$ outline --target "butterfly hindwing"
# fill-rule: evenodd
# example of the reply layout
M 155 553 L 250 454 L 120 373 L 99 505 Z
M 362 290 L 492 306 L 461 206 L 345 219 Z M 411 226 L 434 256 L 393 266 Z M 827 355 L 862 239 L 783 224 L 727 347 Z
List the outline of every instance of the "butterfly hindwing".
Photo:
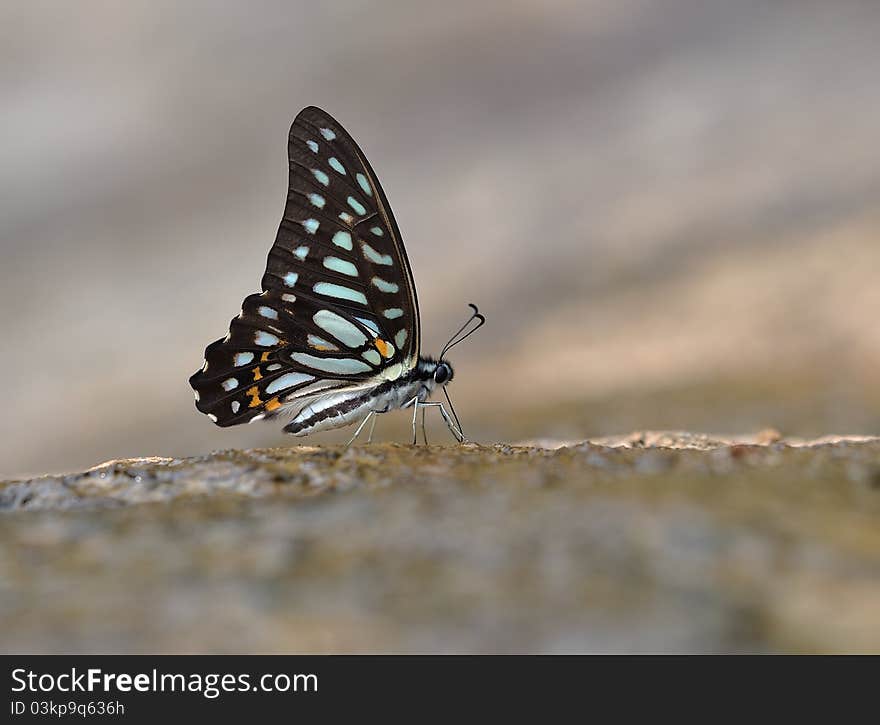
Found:
M 324 391 L 369 385 L 371 380 L 392 379 L 415 365 L 419 350 L 419 315 L 412 276 L 399 231 L 383 192 L 363 153 L 339 124 L 322 110 L 310 106 L 297 115 L 289 135 L 290 181 L 286 206 L 262 281 L 263 292 L 246 297 L 240 315 L 231 321 L 229 335 L 206 348 L 206 365 L 189 380 L 196 393 L 197 408 L 223 427 L 274 414 L 284 403 Z

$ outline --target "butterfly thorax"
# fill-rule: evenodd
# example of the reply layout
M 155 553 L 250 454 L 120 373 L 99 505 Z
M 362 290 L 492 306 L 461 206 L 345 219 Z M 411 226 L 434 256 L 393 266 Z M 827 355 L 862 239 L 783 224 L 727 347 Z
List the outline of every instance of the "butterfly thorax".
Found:
M 361 418 L 369 412 L 382 413 L 412 406 L 416 400 L 421 404 L 427 400 L 438 385 L 446 385 L 453 377 L 453 368 L 447 360 L 437 361 L 429 357 L 419 357 L 416 365 L 397 379 L 384 381 L 376 385 L 370 385 L 359 389 L 339 391 L 320 396 L 301 408 L 285 427 L 285 432 L 300 436 L 345 426 Z

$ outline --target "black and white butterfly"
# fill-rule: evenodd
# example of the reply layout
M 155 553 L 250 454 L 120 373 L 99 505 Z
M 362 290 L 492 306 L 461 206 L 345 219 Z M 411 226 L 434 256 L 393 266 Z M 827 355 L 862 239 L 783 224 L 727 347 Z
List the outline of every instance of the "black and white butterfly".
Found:
M 222 427 L 283 415 L 293 416 L 284 431 L 299 436 L 360 422 L 355 437 L 374 414 L 400 408 L 413 408 L 413 443 L 418 409 L 436 405 L 457 440 L 465 440 L 453 409 L 451 418 L 441 403 L 426 401 L 438 385 L 442 387 L 452 410 L 445 386 L 453 377 L 452 365 L 444 359 L 444 353 L 485 322 L 474 305 L 471 317 L 444 347 L 439 360 L 420 356 L 420 320 L 414 281 L 399 230 L 381 186 L 363 152 L 337 121 L 318 107 L 307 107 L 296 116 L 289 133 L 289 190 L 284 214 L 262 278 L 262 292 L 248 296 L 225 337 L 207 346 L 204 365 L 189 381 L 195 392 L 196 408 Z

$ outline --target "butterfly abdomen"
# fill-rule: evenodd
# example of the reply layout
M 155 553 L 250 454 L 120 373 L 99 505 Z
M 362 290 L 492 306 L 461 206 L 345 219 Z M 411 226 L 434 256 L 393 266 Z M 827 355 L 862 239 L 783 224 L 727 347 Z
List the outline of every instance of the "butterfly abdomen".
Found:
M 348 425 L 369 410 L 369 393 L 365 392 L 349 393 L 335 393 L 322 396 L 302 408 L 291 422 L 284 427 L 284 431 L 291 434 L 300 436 L 323 430 L 334 429 Z
M 346 426 L 372 412 L 383 413 L 404 407 L 417 396 L 421 403 L 429 397 L 434 387 L 433 378 L 415 369 L 409 375 L 397 380 L 385 382 L 375 387 L 360 391 L 332 393 L 321 396 L 302 408 L 289 424 L 285 426 L 284 431 L 291 434 L 301 436 L 324 430 L 328 430 Z

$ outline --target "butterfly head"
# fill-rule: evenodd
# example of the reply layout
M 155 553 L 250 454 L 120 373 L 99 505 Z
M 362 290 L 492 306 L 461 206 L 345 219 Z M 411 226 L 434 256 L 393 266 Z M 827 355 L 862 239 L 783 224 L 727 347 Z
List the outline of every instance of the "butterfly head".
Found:
M 433 375 L 434 382 L 438 385 L 444 385 L 451 381 L 454 375 L 453 369 L 449 361 L 441 360 L 436 365 Z
M 452 380 L 454 373 L 451 363 L 447 360 L 436 360 L 431 357 L 423 356 L 419 358 L 418 370 L 416 376 L 422 383 L 426 390 L 429 394 L 436 386 L 445 386 Z

